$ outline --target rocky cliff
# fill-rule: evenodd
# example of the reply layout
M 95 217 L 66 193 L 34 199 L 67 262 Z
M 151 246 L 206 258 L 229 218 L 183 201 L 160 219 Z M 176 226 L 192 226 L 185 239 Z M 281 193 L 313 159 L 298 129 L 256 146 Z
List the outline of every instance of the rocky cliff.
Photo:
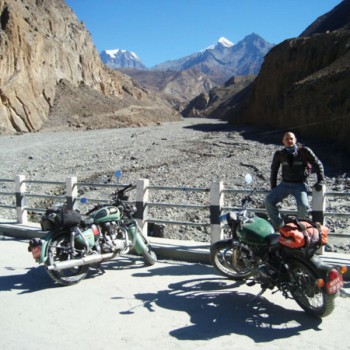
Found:
M 212 113 L 236 123 L 246 123 L 263 126 L 268 126 L 282 130 L 291 129 L 299 134 L 327 140 L 335 141 L 350 151 L 350 90 L 350 0 L 345 0 L 331 11 L 320 18 L 308 28 L 300 37 L 285 41 L 273 48 L 267 55 L 257 78 L 245 92 L 239 104 L 233 102 L 237 97 L 220 106 L 216 113 Z
M 158 110 L 163 108 L 165 118 L 172 119 L 180 118 L 165 104 L 160 102 L 156 107 L 153 97 L 139 87 L 128 77 L 108 69 L 102 64 L 90 36 L 83 23 L 79 22 L 69 7 L 65 4 L 64 0 L 0 0 L 0 133 L 10 133 L 40 130 L 47 120 L 55 105 L 56 92 L 62 81 L 66 81 L 71 87 L 77 91 L 82 87 L 88 87 L 101 94 L 99 97 L 108 96 L 112 99 L 105 106 L 101 106 L 100 112 L 105 114 L 109 112 L 113 114 L 120 108 L 125 108 L 132 105 L 147 106 L 148 111 L 154 108 Z M 57 114 L 57 109 L 53 115 L 56 120 L 62 116 Z M 67 109 L 61 112 L 68 115 L 71 110 Z M 70 95 L 64 96 L 69 99 Z

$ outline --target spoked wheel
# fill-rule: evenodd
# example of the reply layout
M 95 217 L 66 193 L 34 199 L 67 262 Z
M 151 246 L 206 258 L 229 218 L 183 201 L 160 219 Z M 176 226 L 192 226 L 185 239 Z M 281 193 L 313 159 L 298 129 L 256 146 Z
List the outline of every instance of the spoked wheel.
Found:
M 215 268 L 224 275 L 231 279 L 236 280 L 242 280 L 250 276 L 252 269 L 252 267 L 248 264 L 239 248 L 239 245 L 233 245 L 231 239 L 227 240 L 219 241 L 212 245 L 210 250 L 211 258 L 212 263 Z
M 326 295 L 325 291 L 318 287 L 316 282 L 318 278 L 317 274 L 306 264 L 301 261 L 293 260 L 290 265 L 294 281 L 292 283 L 291 293 L 297 303 L 304 311 L 313 316 L 320 318 L 329 315 L 333 310 L 335 306 L 335 295 Z
M 61 234 L 52 239 L 48 244 L 48 258 L 45 264 L 49 266 L 57 262 L 67 261 L 71 259 L 71 247 L 70 238 L 69 234 Z M 56 282 L 61 285 L 67 286 L 76 284 L 85 278 L 89 269 L 89 265 L 82 265 L 84 266 L 79 266 L 56 271 L 57 270 L 47 270 L 50 277 Z

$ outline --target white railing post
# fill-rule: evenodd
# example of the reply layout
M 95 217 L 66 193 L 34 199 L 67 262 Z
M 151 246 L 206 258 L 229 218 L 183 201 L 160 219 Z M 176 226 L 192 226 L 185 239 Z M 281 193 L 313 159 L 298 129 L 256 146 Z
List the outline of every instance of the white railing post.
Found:
M 148 208 L 146 204 L 148 202 L 149 196 L 149 190 L 148 188 L 149 184 L 149 180 L 147 179 L 142 179 L 137 181 L 136 188 L 136 208 L 137 210 L 135 214 L 135 218 L 136 218 L 141 229 L 143 234 L 146 236 L 148 235 L 148 225 L 147 220 L 146 222 L 148 212 Z
M 78 195 L 77 182 L 77 177 L 73 176 L 71 176 L 66 178 L 66 198 L 67 208 L 70 209 L 76 209 L 78 203 L 77 202 Z
M 211 244 L 212 244 L 219 240 L 223 238 L 223 231 L 220 223 L 220 219 L 219 219 L 224 202 L 223 183 L 221 182 L 212 182 L 210 186 L 210 213 L 211 235 Z
M 325 195 L 326 191 L 326 186 L 322 184 L 322 190 L 318 191 L 317 192 L 314 188 L 312 191 L 312 220 L 315 222 L 320 222 L 322 225 L 324 222 L 324 215 L 326 208 L 326 199 Z
M 17 223 L 24 224 L 28 222 L 27 215 L 26 204 L 26 200 L 25 195 L 26 191 L 25 176 L 23 175 L 16 175 L 15 182 L 15 187 L 16 205 L 17 219 Z
M 326 191 L 326 186 L 322 184 L 322 188 L 320 191 L 316 191 L 313 187 L 312 192 L 312 221 L 314 222 L 318 222 L 322 224 L 324 224 L 324 215 L 326 208 L 326 199 L 325 195 Z M 320 255 L 322 255 L 324 251 L 324 247 L 322 247 L 316 252 Z

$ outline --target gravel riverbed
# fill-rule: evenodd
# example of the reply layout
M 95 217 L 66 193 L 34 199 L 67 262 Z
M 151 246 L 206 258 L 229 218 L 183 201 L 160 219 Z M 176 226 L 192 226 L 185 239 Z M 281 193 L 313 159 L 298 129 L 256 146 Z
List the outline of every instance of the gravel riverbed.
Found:
M 148 179 L 152 186 L 168 186 L 209 188 L 211 181 L 222 181 L 225 188 L 244 189 L 244 175 L 248 173 L 252 174 L 255 186 L 262 190 L 269 190 L 270 165 L 274 151 L 281 146 L 282 131 L 278 132 L 270 130 L 251 127 L 237 127 L 215 120 L 191 118 L 181 121 L 140 128 L 104 129 L 85 131 L 74 131 L 44 132 L 7 136 L 0 136 L 0 179 L 14 179 L 17 174 L 25 175 L 27 180 L 46 180 L 64 182 L 69 175 L 77 176 L 79 182 L 113 183 L 117 181 L 113 175 L 116 170 L 121 170 L 122 176 L 119 182 L 125 184 L 134 183 L 139 179 Z M 349 192 L 350 184 L 348 156 L 333 145 L 300 138 L 301 142 L 311 147 L 324 164 L 327 178 L 327 191 Z M 208 194 L 188 191 L 171 192 L 161 191 L 152 191 L 150 201 L 199 204 L 208 203 Z M 337 237 L 330 239 L 329 249 L 341 252 L 350 252 L 350 240 L 342 235 L 349 233 L 350 220 L 328 217 L 327 224 Z M 190 239 L 200 241 L 209 241 L 208 228 L 171 225 L 164 227 L 164 236 L 179 239 Z M 150 216 L 172 220 L 199 221 L 207 220 L 208 213 L 198 210 L 181 211 L 169 208 L 163 209 L 150 209 Z M 348 213 L 350 205 L 349 197 L 333 197 L 328 199 L 327 211 Z M 81 195 L 91 198 L 108 198 L 112 189 L 99 189 L 92 186 L 83 186 L 80 190 Z M 52 194 L 62 194 L 62 189 L 58 187 L 47 189 L 42 185 L 28 185 L 28 188 L 38 186 L 42 187 L 39 193 L 46 191 Z M 227 195 L 225 199 L 225 206 L 238 205 L 239 196 Z M 0 217 L 7 219 L 14 218 L 14 211 L 0 208 Z M 13 191 L 13 185 L 0 181 L 1 192 Z M 0 204 L 8 204 L 13 199 L 6 196 L 0 196 Z M 286 200 L 283 204 L 283 208 L 293 208 L 294 204 L 293 200 Z M 254 206 L 263 207 L 263 197 L 257 197 Z M 89 207 L 89 203 L 79 208 L 83 213 Z

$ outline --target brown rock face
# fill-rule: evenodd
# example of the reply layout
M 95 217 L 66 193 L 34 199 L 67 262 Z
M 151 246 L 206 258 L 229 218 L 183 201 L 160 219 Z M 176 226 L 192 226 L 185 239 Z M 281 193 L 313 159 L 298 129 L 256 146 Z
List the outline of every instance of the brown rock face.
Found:
M 287 40 L 273 48 L 266 57 L 261 70 L 258 76 L 251 86 L 249 92 L 238 107 L 226 110 L 225 117 L 229 120 L 276 128 L 284 130 L 291 129 L 300 134 L 327 140 L 333 140 L 350 151 L 350 97 L 350 31 L 347 25 L 332 31 L 319 32 L 319 26 L 314 36 L 310 28 L 307 32 L 310 36 Z M 344 13 L 350 2 L 345 0 L 329 14 L 333 19 Z M 326 23 L 327 16 L 322 16 L 322 23 Z M 340 23 L 344 26 L 344 16 Z
M 304 133 L 324 137 L 338 136 L 345 127 L 349 132 L 350 92 L 350 33 L 335 32 L 328 34 L 306 38 L 299 38 L 287 41 L 276 47 L 266 59 L 262 70 L 253 86 L 249 101 L 240 119 L 262 125 L 267 124 L 276 128 L 292 128 Z
M 0 133 L 10 133 L 26 131 L 36 131 L 40 129 L 47 118 L 50 110 L 54 105 L 57 85 L 62 81 L 66 81 L 74 87 L 87 86 L 105 95 L 114 97 L 126 104 L 150 104 L 150 97 L 146 91 L 136 86 L 130 78 L 108 69 L 102 64 L 90 36 L 83 23 L 79 22 L 71 10 L 63 0 L 0 0 Z

